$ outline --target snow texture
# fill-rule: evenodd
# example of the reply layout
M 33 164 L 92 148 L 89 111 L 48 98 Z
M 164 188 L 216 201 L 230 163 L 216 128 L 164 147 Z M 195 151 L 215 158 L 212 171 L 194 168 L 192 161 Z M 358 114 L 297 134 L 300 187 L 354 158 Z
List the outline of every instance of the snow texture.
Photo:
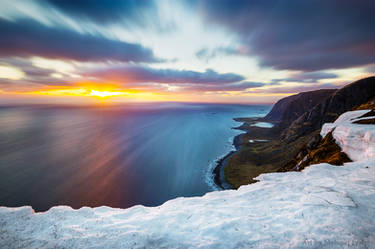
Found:
M 361 110 L 359 111 L 355 111 L 347 112 L 342 115 L 333 123 L 328 123 L 323 125 L 321 132 L 321 136 L 323 137 L 329 132 L 333 129 L 333 137 L 335 138 L 336 142 L 349 157 L 354 161 L 373 158 L 375 157 L 375 126 L 366 124 L 354 124 L 353 122 L 363 119 L 370 119 L 375 117 L 372 117 L 358 118 L 371 110 Z
M 211 192 L 202 197 L 173 199 L 158 207 L 137 206 L 127 209 L 117 209 L 106 207 L 90 208 L 86 207 L 76 210 L 66 206 L 53 207 L 48 212 L 36 213 L 30 207 L 10 208 L 0 207 L 0 248 L 375 248 L 375 159 L 374 155 L 375 139 L 375 126 L 352 124 L 352 119 L 361 116 L 365 111 L 344 113 L 334 124 L 325 125 L 322 130 L 322 136 L 335 127 L 333 135 L 337 142 L 354 161 L 343 166 L 334 166 L 324 163 L 308 167 L 301 172 L 294 172 L 263 174 L 258 177 L 259 182 L 242 187 L 238 190 L 231 190 Z

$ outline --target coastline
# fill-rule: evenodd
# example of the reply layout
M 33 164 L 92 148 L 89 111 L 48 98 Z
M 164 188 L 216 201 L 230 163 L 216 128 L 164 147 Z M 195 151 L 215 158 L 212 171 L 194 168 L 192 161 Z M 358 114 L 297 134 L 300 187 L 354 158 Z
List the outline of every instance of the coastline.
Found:
M 275 125 L 275 122 L 264 121 L 263 118 L 265 117 L 251 117 L 249 118 L 232 118 L 238 122 L 243 122 L 240 126 L 232 128 L 233 129 L 244 131 L 244 133 L 239 134 L 234 137 L 232 144 L 235 149 L 231 151 L 221 158 L 216 161 L 216 165 L 212 171 L 214 183 L 218 188 L 222 190 L 234 189 L 236 188 L 226 181 L 225 170 L 227 166 L 229 160 L 234 156 L 241 151 L 244 144 L 242 139 L 252 138 L 253 139 L 266 139 L 268 140 L 263 140 L 268 142 L 271 137 L 270 132 L 270 127 L 259 127 L 254 124 L 261 122 L 265 122 L 270 124 Z M 250 135 L 249 132 L 250 128 L 252 131 L 256 131 L 257 134 Z
M 241 147 L 240 143 L 241 137 L 244 133 L 242 134 L 236 135 L 233 139 L 233 143 L 232 143 L 235 148 L 236 149 L 231 151 L 223 157 L 216 161 L 216 165 L 213 170 L 214 180 L 214 184 L 215 182 L 216 186 L 223 190 L 232 189 L 234 188 L 227 182 L 226 183 L 224 171 L 228 161 L 230 158 L 240 151 Z

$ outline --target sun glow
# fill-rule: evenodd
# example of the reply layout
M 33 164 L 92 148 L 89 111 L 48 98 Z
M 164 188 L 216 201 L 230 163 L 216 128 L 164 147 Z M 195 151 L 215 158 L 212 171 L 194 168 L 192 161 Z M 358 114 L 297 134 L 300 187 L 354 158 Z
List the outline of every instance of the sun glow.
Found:
M 37 98 L 39 101 L 53 99 L 57 102 L 74 101 L 92 103 L 113 103 L 136 102 L 149 102 L 168 101 L 189 102 L 193 101 L 202 102 L 202 94 L 198 94 L 195 92 L 178 91 L 178 89 L 174 89 L 169 91 L 153 91 L 146 89 L 142 89 L 126 88 L 123 86 L 111 83 L 100 84 L 91 82 L 75 82 L 68 86 L 45 86 L 37 90 L 29 91 L 12 91 L 0 92 L 1 95 L 14 96 L 15 99 L 18 96 L 23 96 L 27 99 Z M 204 102 L 229 102 L 231 103 L 236 102 L 243 103 L 250 97 L 257 99 L 257 103 L 269 103 L 270 99 L 275 100 L 281 97 L 284 97 L 291 94 L 266 93 L 252 92 L 242 93 L 235 91 L 231 92 L 225 91 L 227 92 L 208 92 L 204 93 L 205 98 Z
M 120 96 L 129 95 L 129 93 L 127 92 L 120 92 L 106 91 L 102 91 L 94 90 L 92 89 L 90 93 L 91 96 L 95 96 L 103 98 L 107 97 L 116 96 Z
M 145 91 L 137 89 L 130 89 L 124 88 L 120 86 L 108 84 L 79 83 L 76 83 L 70 86 L 47 86 L 42 88 L 38 90 L 30 91 L 15 91 L 3 92 L 2 93 L 0 89 L 0 94 L 4 94 L 17 96 L 40 96 L 65 98 L 74 97 L 81 97 L 81 101 L 86 98 L 90 103 L 92 100 L 101 102 L 105 101 L 106 102 L 151 101 L 168 101 L 169 95 L 161 92 Z
M 128 96 L 132 94 L 132 91 L 126 90 L 117 90 L 105 89 L 89 87 L 84 87 L 78 86 L 80 87 L 62 88 L 49 88 L 37 91 L 29 92 L 29 94 L 47 95 L 62 96 L 73 96 L 90 97 L 94 97 L 105 98 L 117 96 Z

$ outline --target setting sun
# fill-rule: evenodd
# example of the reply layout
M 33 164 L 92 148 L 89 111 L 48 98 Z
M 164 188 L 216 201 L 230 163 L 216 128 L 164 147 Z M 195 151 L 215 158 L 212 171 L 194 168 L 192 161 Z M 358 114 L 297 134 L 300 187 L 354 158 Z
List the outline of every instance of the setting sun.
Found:
M 105 91 L 91 90 L 90 95 L 93 96 L 104 98 L 105 97 L 117 96 L 124 95 L 128 95 L 128 93 L 126 92 L 119 92 Z

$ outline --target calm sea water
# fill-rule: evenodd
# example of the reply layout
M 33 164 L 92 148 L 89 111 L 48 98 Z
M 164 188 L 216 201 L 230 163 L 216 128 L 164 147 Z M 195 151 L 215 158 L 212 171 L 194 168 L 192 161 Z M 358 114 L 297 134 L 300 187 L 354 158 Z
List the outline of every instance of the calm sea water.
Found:
M 232 138 L 241 132 L 230 128 L 241 124 L 233 121 L 234 117 L 264 116 L 269 110 L 271 106 L 219 105 L 207 104 L 170 104 L 148 105 L 144 104 L 93 108 L 46 106 L 0 107 L 0 206 L 16 206 L 31 205 L 36 211 L 44 211 L 55 205 L 67 205 L 77 208 L 84 206 L 99 206 L 104 205 L 124 208 L 139 204 L 150 206 L 158 205 L 170 199 L 180 196 L 199 196 L 215 189 L 212 182 L 211 173 L 215 160 L 227 153 L 232 148 Z

